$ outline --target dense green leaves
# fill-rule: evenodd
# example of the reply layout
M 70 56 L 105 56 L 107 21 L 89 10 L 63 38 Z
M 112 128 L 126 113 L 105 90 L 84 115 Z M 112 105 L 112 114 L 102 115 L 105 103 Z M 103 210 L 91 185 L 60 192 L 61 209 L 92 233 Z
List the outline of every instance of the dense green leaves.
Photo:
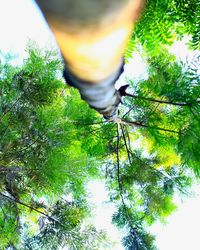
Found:
M 86 186 L 89 181 L 96 178 L 106 178 L 106 186 L 109 191 L 110 200 L 115 204 L 117 210 L 113 217 L 113 223 L 121 228 L 125 228 L 127 232 L 122 241 L 126 249 L 155 249 L 154 243 L 154 237 L 149 234 L 148 227 L 158 220 L 165 221 L 167 216 L 176 209 L 173 199 L 175 193 L 185 195 L 192 182 L 192 176 L 191 169 L 199 178 L 199 144 L 199 79 L 196 68 L 199 59 L 195 58 L 192 64 L 186 65 L 180 63 L 164 49 L 159 54 L 148 58 L 148 79 L 136 83 L 130 80 L 130 86 L 121 106 L 121 118 L 113 122 L 102 121 L 101 117 L 81 100 L 76 90 L 68 88 L 59 77 L 61 68 L 61 64 L 56 55 L 48 52 L 42 53 L 36 49 L 29 49 L 30 57 L 24 61 L 22 68 L 13 67 L 6 63 L 1 65 L 1 84 L 2 88 L 0 129 L 1 133 L 0 175 L 1 207 L 0 215 L 1 227 L 1 248 L 6 249 L 10 246 L 20 249 L 55 249 L 66 245 L 71 249 L 97 249 L 107 241 L 104 233 L 97 230 L 86 222 L 91 213 L 87 198 Z
M 185 36 L 189 36 L 190 38 L 189 44 L 192 50 L 196 50 L 200 49 L 200 7 L 199 0 L 194 0 L 190 1 L 184 0 L 165 0 L 161 1 L 157 0 L 147 0 L 146 3 L 145 8 L 138 23 L 137 23 L 133 33 L 133 38 L 129 44 L 126 56 L 128 57 L 132 57 L 132 52 L 134 47 L 138 47 L 139 44 L 142 44 L 143 48 L 150 54 L 157 54 L 157 50 L 159 50 L 161 45 L 172 45 L 175 40 L 181 40 Z
M 62 64 L 55 53 L 47 52 L 42 53 L 36 49 L 29 49 L 29 56 L 21 68 L 13 67 L 6 63 L 1 65 L 1 89 L 2 93 L 1 104 L 1 116 L 0 131 L 1 135 L 0 152 L 0 176 L 2 208 L 1 213 L 1 221 L 2 249 L 10 245 L 19 246 L 21 240 L 19 236 L 30 230 L 32 235 L 38 231 L 37 219 L 43 214 L 54 216 L 51 211 L 63 195 L 67 194 L 86 207 L 85 188 L 87 182 L 98 174 L 98 162 L 92 157 L 97 156 L 103 157 L 107 146 L 99 140 L 97 147 L 96 137 L 91 135 L 93 125 L 89 122 L 99 121 L 94 111 L 90 110 L 80 99 L 75 90 L 68 89 L 59 77 Z M 70 209 L 71 215 L 67 214 L 67 206 L 59 218 L 66 226 L 68 222 L 74 225 L 73 229 L 78 237 L 83 219 L 89 215 L 80 212 L 80 220 L 72 222 L 78 218 L 79 211 Z M 47 240 L 41 235 L 31 237 L 31 241 L 38 241 L 43 245 L 42 241 L 53 242 L 50 233 L 57 229 L 50 223 L 47 227 Z M 58 233 L 54 242 L 57 246 L 60 239 L 67 231 L 71 232 L 72 228 L 67 227 L 62 233 Z M 79 235 L 81 239 L 85 237 L 89 239 L 90 233 L 94 234 L 95 229 L 91 227 L 89 231 Z M 96 231 L 93 241 L 97 242 L 101 234 Z M 75 240 L 72 233 L 71 242 Z M 27 220 L 27 225 L 21 222 Z M 90 135 L 92 136 L 86 136 L 86 131 Z M 83 114 L 85 119 L 80 119 Z M 87 152 L 91 152 L 90 158 Z M 57 217 L 59 212 L 55 212 Z M 44 202 L 40 202 L 41 198 Z
M 97 249 L 106 238 L 104 233 L 102 232 L 99 233 L 94 227 L 90 225 L 86 225 L 81 227 L 81 222 L 85 216 L 86 210 L 84 207 L 81 207 L 81 203 L 72 203 L 61 200 L 56 202 L 56 204 L 52 207 L 51 214 L 51 218 L 41 217 L 39 222 L 40 228 L 40 233 L 34 236 L 30 236 L 26 238 L 23 244 L 23 249 L 57 249 L 59 245 L 62 249 L 67 243 L 69 249 Z

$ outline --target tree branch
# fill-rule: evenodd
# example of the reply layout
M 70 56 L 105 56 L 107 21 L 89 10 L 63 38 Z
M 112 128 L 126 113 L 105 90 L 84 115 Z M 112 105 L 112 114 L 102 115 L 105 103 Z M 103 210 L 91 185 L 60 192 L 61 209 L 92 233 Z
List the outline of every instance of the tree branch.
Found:
M 119 126 L 120 128 L 120 123 L 117 123 L 117 146 L 116 150 L 117 166 L 117 175 L 119 190 L 120 195 L 123 207 L 126 214 L 127 220 L 128 218 L 129 225 L 131 229 L 132 233 L 133 233 L 137 240 L 137 244 L 141 245 L 140 240 L 137 234 L 137 230 L 133 225 L 133 223 L 128 211 L 123 195 L 123 185 L 120 176 L 120 159 L 119 155 L 120 141 L 120 132 Z
M 136 126 L 147 128 L 159 130 L 167 132 L 176 133 L 174 134 L 179 134 L 179 132 L 177 131 L 163 128 L 154 126 L 150 126 L 142 123 L 143 122 L 129 121 L 122 119 L 121 122 L 123 124 L 133 126 L 133 125 Z
M 43 212 L 42 212 L 35 208 L 17 199 L 10 197 L 9 196 L 4 194 L 1 192 L 0 191 L 0 195 L 4 197 L 5 198 L 10 201 L 21 205 L 42 215 L 46 217 L 50 220 L 55 222 L 58 223 L 63 226 L 63 224 L 56 219 Z
M 200 103 L 200 100 L 195 100 L 191 102 L 185 103 L 187 102 L 183 103 L 173 102 L 168 101 L 164 101 L 156 99 L 145 97 L 134 95 L 129 93 L 125 93 L 125 96 L 128 96 L 133 98 L 136 99 L 146 100 L 147 101 L 154 102 L 162 104 L 165 104 L 179 106 L 190 106 L 194 104 Z
M 160 103 L 158 103 L 155 108 L 153 108 L 152 107 L 151 112 L 148 116 L 148 118 L 155 112 L 158 107 L 159 107 Z M 133 110 L 136 105 L 134 105 L 121 117 L 124 118 L 125 117 Z
M 76 121 L 72 121 L 70 122 L 78 126 L 90 126 L 97 125 L 101 125 L 108 122 L 109 121 L 105 121 L 90 123 L 80 123 Z
M 117 146 L 116 150 L 117 164 L 117 173 L 118 183 L 120 195 L 124 208 L 126 208 L 126 206 L 123 195 L 123 187 L 120 176 L 120 159 L 119 155 L 120 141 L 119 125 L 120 125 L 118 122 L 117 127 Z M 129 216 L 127 212 L 126 210 L 127 216 L 129 219 Z
M 128 139 L 129 152 L 131 149 L 131 141 L 129 133 L 127 126 L 124 126 L 126 136 Z
M 199 117 L 194 111 L 190 105 L 189 108 L 192 114 L 197 121 L 200 122 L 200 118 Z
M 6 114 L 10 112 L 15 105 L 16 105 L 19 100 L 20 100 L 21 96 L 5 111 L 0 118 L 0 122 L 1 122 Z
M 130 154 L 127 143 L 125 134 L 122 124 L 120 124 L 121 129 L 123 138 L 125 144 L 126 152 L 127 150 L 127 154 L 129 161 L 130 166 L 131 164 L 131 159 Z

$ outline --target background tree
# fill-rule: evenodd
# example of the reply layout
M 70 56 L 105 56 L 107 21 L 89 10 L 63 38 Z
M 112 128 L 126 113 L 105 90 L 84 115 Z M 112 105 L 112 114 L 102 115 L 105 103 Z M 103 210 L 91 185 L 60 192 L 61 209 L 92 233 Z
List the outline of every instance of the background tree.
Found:
M 89 160 L 84 148 L 93 149 L 92 134 L 89 142 L 87 138 L 84 140 L 85 135 L 88 131 L 86 122 L 90 122 L 96 114 L 85 105 L 79 98 L 75 90 L 68 90 L 60 79 L 59 72 L 63 66 L 55 53 L 49 52 L 42 53 L 36 49 L 29 49 L 29 56 L 21 68 L 11 66 L 8 62 L 1 63 L 1 116 L 0 131 L 1 135 L 0 152 L 0 182 L 1 210 L 0 214 L 1 220 L 1 246 L 4 250 L 10 245 L 17 247 L 22 243 L 23 234 L 28 235 L 28 242 L 43 240 L 47 242 L 37 243 L 39 248 L 45 244 L 49 247 L 49 239 L 53 232 L 57 231 L 57 241 L 51 239 L 51 244 L 63 244 L 60 240 L 65 233 L 67 237 L 64 244 L 72 244 L 72 249 L 76 247 L 74 242 L 78 243 L 77 236 L 80 242 L 85 242 L 85 247 L 92 241 L 94 245 L 102 238 L 104 232 L 98 232 L 89 225 L 87 231 L 81 228 L 82 221 L 89 215 L 89 208 L 87 204 L 85 188 L 87 182 L 98 174 L 98 164 L 91 156 Z M 59 202 L 63 195 L 71 195 L 77 206 Z M 33 236 L 39 229 L 40 216 L 46 218 L 46 227 L 39 235 Z M 71 215 L 66 213 L 69 206 Z M 49 234 L 46 239 L 43 234 Z M 76 120 L 72 119 L 75 114 Z M 82 112 L 77 115 L 77 111 Z M 62 229 L 58 229 L 58 224 Z
M 178 191 L 181 195 L 187 193 L 187 189 L 191 184 L 192 176 L 191 169 L 198 179 L 199 177 L 199 130 L 199 108 L 200 104 L 199 95 L 200 91 L 199 86 L 199 77 L 197 73 L 197 69 L 194 65 L 199 65 L 199 57 L 195 58 L 192 65 L 186 65 L 176 62 L 175 58 L 166 51 L 164 51 L 157 56 L 148 59 L 148 71 L 149 75 L 148 80 L 142 81 L 135 83 L 130 81 L 133 93 L 127 93 L 123 101 L 125 108 L 121 119 L 117 124 L 116 133 L 117 137 L 113 143 L 114 152 L 117 158 L 108 166 L 108 172 L 111 173 L 108 183 L 111 195 L 111 199 L 118 207 L 118 211 L 113 217 L 113 222 L 119 226 L 127 228 L 127 236 L 123 239 L 124 246 L 128 249 L 154 249 L 153 242 L 153 238 L 146 232 L 146 228 L 157 220 L 162 220 L 167 216 L 176 208 L 173 202 L 174 193 Z

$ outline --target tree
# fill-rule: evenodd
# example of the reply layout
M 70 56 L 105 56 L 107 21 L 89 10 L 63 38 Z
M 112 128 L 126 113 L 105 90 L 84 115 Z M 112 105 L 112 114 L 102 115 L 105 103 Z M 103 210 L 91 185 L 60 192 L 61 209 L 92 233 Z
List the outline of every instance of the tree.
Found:
M 85 187 L 87 182 L 98 174 L 98 165 L 92 157 L 89 160 L 83 147 L 84 142 L 87 148 L 88 141 L 84 140 L 80 143 L 79 138 L 83 137 L 84 127 L 84 121 L 80 116 L 73 120 L 74 116 L 78 110 L 83 111 L 87 122 L 93 119 L 95 112 L 90 110 L 78 97 L 76 91 L 67 89 L 60 79 L 59 72 L 63 67 L 55 53 L 49 52 L 42 53 L 36 49 L 30 49 L 28 58 L 21 68 L 11 66 L 8 62 L 1 64 L 1 119 L 0 130 L 1 136 L 0 153 L 0 182 L 1 210 L 0 214 L 1 220 L 1 246 L 4 250 L 10 246 L 14 246 L 18 249 L 22 249 L 22 239 L 27 235 L 27 241 L 36 244 L 40 247 L 49 243 L 49 236 L 52 232 L 57 231 L 57 241 L 51 241 L 59 247 L 61 237 L 68 237 L 67 243 L 72 245 L 73 250 L 76 246 L 72 242 L 78 239 L 80 244 L 84 241 L 86 246 L 93 240 L 93 246 L 105 238 L 103 232 L 97 232 L 94 227 L 88 225 L 87 230 L 81 227 L 83 220 L 89 216 L 89 209 L 86 199 Z M 63 203 L 61 199 L 65 193 L 71 195 L 75 203 L 71 204 Z M 37 221 L 45 220 L 45 228 L 38 236 L 39 225 Z M 76 129 L 82 124 L 83 129 Z M 45 239 L 44 234 L 49 234 Z M 67 214 L 68 206 L 70 209 Z
M 117 124 L 116 132 L 117 136 L 113 144 L 113 151 L 116 155 L 116 159 L 109 164 L 107 170 L 110 174 L 110 180 L 108 180 L 108 185 L 111 191 L 111 199 L 118 207 L 118 211 L 113 217 L 113 222 L 119 226 L 127 228 L 127 235 L 123 240 L 124 246 L 128 249 L 154 249 L 152 236 L 146 232 L 146 228 L 158 219 L 161 221 L 175 209 L 173 198 L 174 193 L 177 192 L 184 194 L 191 183 L 193 175 L 190 170 L 199 178 L 199 162 L 200 158 L 199 151 L 199 113 L 200 104 L 199 95 L 200 91 L 199 86 L 199 77 L 197 73 L 197 68 L 190 65 L 182 65 L 176 62 L 174 57 L 169 55 L 167 51 L 164 51 L 158 55 L 148 59 L 149 65 L 149 76 L 148 80 L 135 83 L 130 81 L 131 86 L 134 94 L 127 93 L 123 102 L 126 109 L 121 119 Z M 199 56 L 193 61 L 198 65 L 199 63 Z
M 98 232 L 93 226 L 89 225 L 83 227 L 80 223 L 84 217 L 85 209 L 80 206 L 82 204 L 78 204 L 67 202 L 62 200 L 56 202 L 52 209 L 51 213 L 51 217 L 41 217 L 39 223 L 40 221 L 40 233 L 36 235 L 31 237 L 27 237 L 24 243 L 24 249 L 57 249 L 59 245 L 62 248 L 67 245 L 71 249 L 99 249 L 100 245 L 106 240 L 104 232 Z
M 125 249 L 146 250 L 155 249 L 154 238 L 149 232 L 149 226 L 158 220 L 164 221 L 169 214 L 176 208 L 173 202 L 174 194 L 187 195 L 193 179 L 200 177 L 200 136 L 199 116 L 200 110 L 200 90 L 198 70 L 199 59 L 198 55 L 189 65 L 178 62 L 175 57 L 169 54 L 165 45 L 186 34 L 192 34 L 191 46 L 195 49 L 199 46 L 195 39 L 198 35 L 198 16 L 199 6 L 197 1 L 180 3 L 173 1 L 147 1 L 147 7 L 134 33 L 132 42 L 141 48 L 148 67 L 148 79 L 139 82 L 127 81 L 130 86 L 126 91 L 120 110 L 119 118 L 112 122 L 105 121 L 93 110 L 88 107 L 80 98 L 77 91 L 65 85 L 61 79 L 62 64 L 56 53 L 47 51 L 43 52 L 34 48 L 29 48 L 29 56 L 20 67 L 12 66 L 7 58 L 2 58 L 0 66 L 0 111 L 0 200 L 1 204 L 0 215 L 0 244 L 2 249 L 57 249 L 65 245 L 70 249 L 98 249 L 102 243 L 105 249 L 107 240 L 103 231 L 98 232 L 92 225 L 87 225 L 87 219 L 91 214 L 90 204 L 88 204 L 86 186 L 89 181 L 97 178 L 105 180 L 111 202 L 115 204 L 117 210 L 113 217 L 113 223 L 127 231 L 122 241 Z M 185 14 L 187 10 L 194 11 L 193 17 Z M 127 57 L 132 50 L 129 45 Z M 72 201 L 68 200 L 68 195 L 72 197 Z
M 75 243 L 84 246 L 87 250 L 90 243 L 94 241 L 93 250 L 105 238 L 103 232 L 98 232 L 91 226 L 86 229 L 81 228 L 82 223 L 89 214 L 89 209 L 86 199 L 85 187 L 89 180 L 95 178 L 106 178 L 106 185 L 110 194 L 110 200 L 119 208 L 113 216 L 113 222 L 119 227 L 125 227 L 128 235 L 123 238 L 123 245 L 128 249 L 154 249 L 153 238 L 148 232 L 148 226 L 157 220 L 163 220 L 176 208 L 172 200 L 175 192 L 186 193 L 188 188 L 191 184 L 191 170 L 199 177 L 199 99 L 199 77 L 196 72 L 196 68 L 191 65 L 183 65 L 179 63 L 165 50 L 157 56 L 148 59 L 149 79 L 136 84 L 130 80 L 131 89 L 127 90 L 120 111 L 120 118 L 114 122 L 104 122 L 98 114 L 87 106 L 80 98 L 75 90 L 67 87 L 59 78 L 58 71 L 61 67 L 60 61 L 50 51 L 43 54 L 34 48 L 29 50 L 30 55 L 21 68 L 15 68 L 6 63 L 2 65 L 1 82 L 1 166 L 1 246 L 6 249 L 9 245 L 29 249 L 55 248 L 63 239 L 73 248 Z M 63 201 L 62 198 L 65 193 L 73 195 L 73 202 Z M 198 63 L 199 57 L 193 61 Z

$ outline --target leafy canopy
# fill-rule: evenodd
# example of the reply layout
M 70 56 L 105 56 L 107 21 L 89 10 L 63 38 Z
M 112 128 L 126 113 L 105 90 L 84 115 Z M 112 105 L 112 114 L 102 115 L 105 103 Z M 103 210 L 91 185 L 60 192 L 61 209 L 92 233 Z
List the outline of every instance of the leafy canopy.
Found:
M 136 27 L 126 53 L 128 59 L 131 55 L 134 47 L 142 51 L 144 59 L 147 63 L 148 79 L 139 81 L 127 80 L 130 85 L 120 107 L 120 118 L 115 122 L 106 122 L 81 99 L 77 91 L 65 85 L 61 77 L 63 65 L 55 52 L 49 51 L 42 51 L 29 46 L 29 55 L 22 66 L 12 66 L 8 57 L 2 57 L 0 65 L 0 205 L 0 244 L 2 249 L 57 249 L 67 247 L 71 249 L 104 249 L 113 247 L 103 231 L 99 231 L 87 222 L 93 215 L 91 206 L 88 202 L 87 183 L 91 180 L 100 179 L 105 181 L 110 200 L 116 208 L 112 221 L 119 228 L 125 228 L 126 234 L 122 240 L 125 249 L 146 250 L 155 249 L 154 238 L 149 232 L 149 227 L 158 220 L 165 222 L 167 216 L 177 209 L 172 199 L 176 193 L 186 196 L 193 180 L 200 178 L 200 99 L 200 88 L 198 70 L 200 57 L 196 56 L 190 64 L 178 62 L 168 51 L 166 46 L 186 35 L 190 35 L 190 48 L 199 49 L 199 5 L 197 1 L 166 1 L 149 0 L 146 4 L 146 8 Z

